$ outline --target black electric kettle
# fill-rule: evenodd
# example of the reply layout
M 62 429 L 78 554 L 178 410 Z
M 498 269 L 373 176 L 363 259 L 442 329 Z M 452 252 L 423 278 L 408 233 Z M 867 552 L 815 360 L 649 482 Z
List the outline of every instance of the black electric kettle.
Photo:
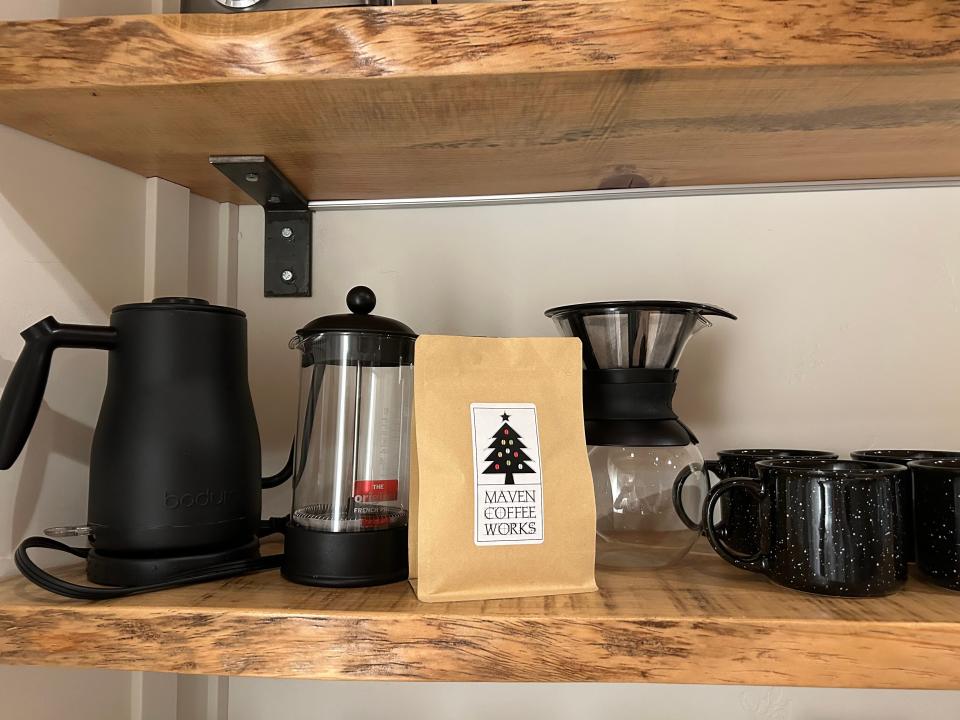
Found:
M 39 411 L 54 350 L 61 347 L 109 350 L 107 385 L 92 444 L 87 525 L 60 531 L 59 535 L 88 535 L 92 550 L 71 548 L 48 538 L 29 538 L 14 555 L 18 567 L 31 581 L 60 594 L 87 599 L 113 597 L 221 577 L 277 565 L 280 557 L 260 558 L 258 537 L 273 528 L 261 522 L 261 488 L 277 486 L 291 475 L 292 461 L 278 475 L 261 480 L 260 438 L 248 383 L 246 316 L 242 311 L 191 298 L 159 298 L 152 302 L 122 305 L 113 309 L 109 326 L 62 325 L 50 316 L 21 333 L 26 343 L 0 397 L 0 469 L 9 469 L 22 451 Z M 95 588 L 67 583 L 42 571 L 26 555 L 31 546 L 63 550 L 87 559 L 88 580 L 115 588 Z

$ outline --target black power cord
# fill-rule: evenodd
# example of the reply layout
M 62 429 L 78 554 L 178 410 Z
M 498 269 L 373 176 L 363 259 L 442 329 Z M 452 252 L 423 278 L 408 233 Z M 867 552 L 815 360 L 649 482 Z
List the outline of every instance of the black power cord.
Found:
M 63 580 L 45 571 L 29 558 L 28 549 L 39 548 L 60 551 L 85 560 L 91 551 L 87 548 L 74 548 L 56 540 L 44 537 L 29 537 L 20 544 L 14 554 L 14 560 L 17 568 L 28 580 L 45 590 L 69 598 L 83 600 L 103 600 L 120 598 L 220 579 L 228 578 L 279 567 L 284 555 L 280 553 L 264 557 L 236 561 L 214 565 L 202 569 L 173 576 L 161 582 L 147 585 L 124 587 L 100 587 L 81 585 Z M 262 537 L 282 531 L 288 520 L 285 516 L 262 521 L 257 537 Z

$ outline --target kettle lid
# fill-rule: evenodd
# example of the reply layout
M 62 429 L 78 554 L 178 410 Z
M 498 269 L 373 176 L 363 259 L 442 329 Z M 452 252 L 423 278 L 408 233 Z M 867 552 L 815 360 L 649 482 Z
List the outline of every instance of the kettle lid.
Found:
M 416 334 L 409 326 L 395 319 L 371 314 L 376 305 L 376 294 L 367 286 L 356 286 L 349 291 L 346 298 L 346 303 L 351 312 L 318 317 L 297 331 L 298 336 L 305 338 L 327 332 L 356 332 L 416 338 Z
M 135 303 L 120 305 L 113 308 L 114 313 L 131 310 L 173 311 L 197 311 L 237 315 L 245 318 L 245 313 L 235 308 L 213 305 L 204 299 L 189 297 L 159 297 L 150 302 Z

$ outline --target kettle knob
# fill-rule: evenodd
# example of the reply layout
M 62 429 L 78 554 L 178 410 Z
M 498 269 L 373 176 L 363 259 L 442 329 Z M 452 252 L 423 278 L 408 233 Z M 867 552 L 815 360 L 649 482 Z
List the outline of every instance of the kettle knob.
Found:
M 368 315 L 373 311 L 376 305 L 376 296 L 370 288 L 365 286 L 356 286 L 349 291 L 346 299 L 346 303 L 350 311 L 359 315 Z

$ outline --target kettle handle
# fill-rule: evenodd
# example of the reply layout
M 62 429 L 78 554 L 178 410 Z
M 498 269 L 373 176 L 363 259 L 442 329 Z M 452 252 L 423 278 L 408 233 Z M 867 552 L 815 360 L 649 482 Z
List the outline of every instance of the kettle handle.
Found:
M 32 429 L 40 408 L 48 377 L 53 350 L 61 347 L 111 349 L 116 346 L 118 335 L 116 328 L 107 326 L 68 325 L 58 323 L 51 315 L 21 332 L 25 345 L 5 385 L 0 401 L 0 469 L 5 470 L 10 468 L 18 458 Z

